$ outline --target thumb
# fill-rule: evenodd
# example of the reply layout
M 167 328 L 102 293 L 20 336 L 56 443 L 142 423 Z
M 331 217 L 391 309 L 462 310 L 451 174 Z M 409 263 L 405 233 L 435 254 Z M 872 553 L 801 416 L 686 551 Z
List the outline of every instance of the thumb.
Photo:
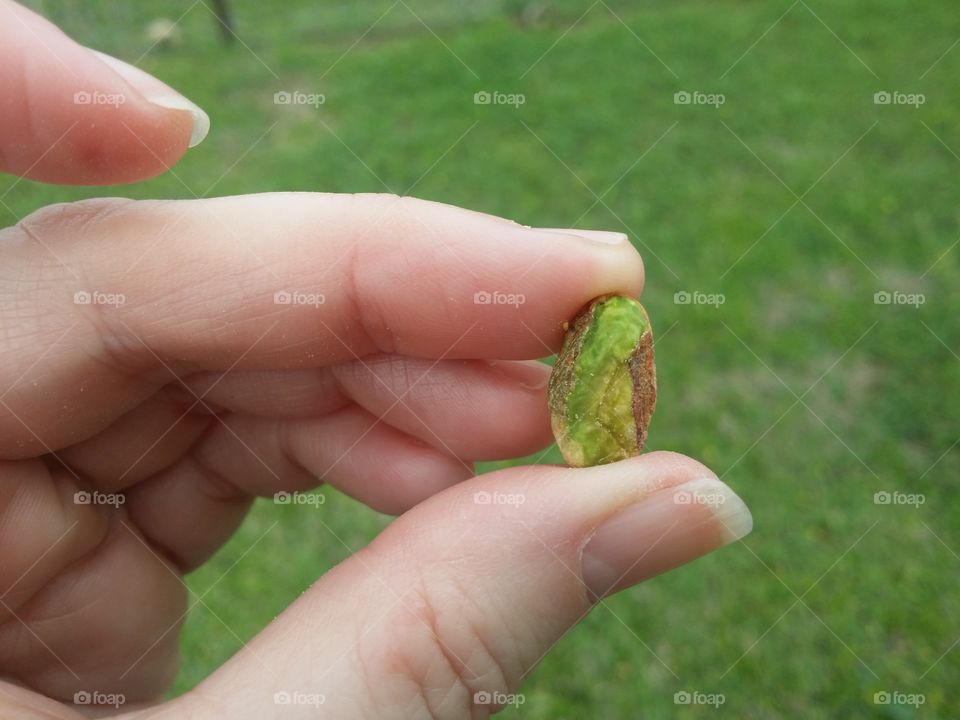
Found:
M 77 44 L 51 23 L 10 0 L 0 0 L 0 170 L 32 179 L 52 183 L 99 185 L 130 182 L 155 176 L 173 165 L 187 149 L 199 143 L 207 133 L 210 121 L 203 110 L 155 78 L 130 65 Z
M 198 698 L 217 698 L 217 717 L 241 718 L 283 717 L 482 718 L 509 702 L 523 677 L 567 630 L 579 621 L 599 598 L 689 561 L 748 533 L 753 523 L 745 503 L 701 464 L 673 453 L 652 453 L 628 461 L 584 470 L 538 466 L 505 470 L 463 483 L 434 496 L 395 521 L 378 539 L 324 576 L 248 646 L 198 688 L 174 703 L 195 703 L 188 715 L 197 711 Z

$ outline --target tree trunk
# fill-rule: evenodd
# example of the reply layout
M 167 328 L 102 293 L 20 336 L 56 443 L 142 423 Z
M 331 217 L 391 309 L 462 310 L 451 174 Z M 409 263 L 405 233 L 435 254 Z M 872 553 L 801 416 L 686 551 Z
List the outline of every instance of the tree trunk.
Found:
M 232 15 L 228 4 L 228 0 L 214 0 L 212 2 L 215 15 L 218 21 L 223 41 L 228 44 L 233 43 L 235 36 Z

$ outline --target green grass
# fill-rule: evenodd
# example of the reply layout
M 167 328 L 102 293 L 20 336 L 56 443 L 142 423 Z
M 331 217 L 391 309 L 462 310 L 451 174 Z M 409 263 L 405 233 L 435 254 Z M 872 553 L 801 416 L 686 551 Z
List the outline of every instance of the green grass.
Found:
M 275 190 L 396 191 L 467 206 L 537 225 L 622 229 L 630 233 L 648 263 L 645 302 L 659 334 L 660 399 L 648 446 L 690 453 L 720 472 L 753 509 L 756 531 L 742 543 L 610 599 L 564 639 L 525 683 L 526 704 L 504 718 L 913 717 L 911 708 L 873 705 L 877 689 L 926 694 L 916 718 L 955 717 L 960 681 L 960 646 L 939 659 L 960 636 L 960 510 L 957 503 L 960 349 L 954 289 L 960 257 L 956 194 L 960 147 L 959 47 L 934 64 L 960 35 L 960 17 L 951 3 L 841 2 L 663 2 L 596 5 L 568 32 L 590 3 L 553 3 L 537 23 L 522 26 L 509 13 L 522 3 L 409 2 L 443 42 L 398 4 L 364 40 L 342 55 L 390 3 L 308 3 L 236 4 L 241 44 L 223 48 L 202 5 L 186 13 L 179 47 L 145 55 L 140 64 L 206 107 L 214 121 L 211 135 L 168 176 L 108 192 L 131 197 L 185 197 Z M 319 510 L 258 505 L 235 539 L 189 582 L 199 594 L 212 587 L 187 623 L 180 691 L 190 687 L 228 657 L 347 551 L 366 544 L 388 521 L 333 493 Z M 49 14 L 80 40 L 132 61 L 148 49 L 141 29 L 157 10 L 93 3 L 50 5 Z M 103 189 L 65 189 L 20 182 L 4 200 L 19 215 L 47 203 L 104 194 Z M 280 89 L 325 93 L 326 103 L 318 111 L 274 105 L 271 96 Z M 483 89 L 526 94 L 521 108 L 473 105 L 473 93 Z M 927 502 L 918 509 L 873 504 L 877 490 L 924 493 Z M 925 93 L 920 109 L 873 104 L 878 89 Z M 721 709 L 674 705 L 678 689 L 726 695 Z M 921 308 L 873 304 L 878 289 L 925 293 Z M 722 107 L 675 105 L 678 90 L 725 94 Z M 674 304 L 678 290 L 724 294 L 720 307 Z M 166 15 L 176 19 L 191 3 L 165 0 Z

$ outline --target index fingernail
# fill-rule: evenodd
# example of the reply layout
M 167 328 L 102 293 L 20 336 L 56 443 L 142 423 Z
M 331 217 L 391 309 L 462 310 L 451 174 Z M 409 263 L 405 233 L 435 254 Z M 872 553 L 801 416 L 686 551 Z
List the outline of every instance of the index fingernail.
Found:
M 622 243 L 627 240 L 626 234 L 618 232 L 576 229 L 546 228 L 536 228 L 540 231 L 574 236 L 585 239 L 591 242 L 609 245 L 614 245 Z
M 203 109 L 156 78 L 137 67 L 119 59 L 96 50 L 91 50 L 98 58 L 137 90 L 150 103 L 169 109 L 184 111 L 191 115 L 191 136 L 188 143 L 189 148 L 195 147 L 205 138 L 209 131 L 210 125 L 209 117 Z

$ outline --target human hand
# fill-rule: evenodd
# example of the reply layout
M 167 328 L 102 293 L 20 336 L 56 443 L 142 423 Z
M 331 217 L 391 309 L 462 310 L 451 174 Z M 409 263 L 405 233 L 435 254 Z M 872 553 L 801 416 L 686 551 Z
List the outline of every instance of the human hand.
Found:
M 532 454 L 551 442 L 544 386 L 550 368 L 531 360 L 559 348 L 563 322 L 594 296 L 612 292 L 640 294 L 643 274 L 640 257 L 620 234 L 529 229 L 498 218 L 411 198 L 290 193 L 188 201 L 99 200 L 47 207 L 0 232 L 5 255 L 0 283 L 0 670 L 0 717 L 76 718 L 75 692 L 123 696 L 122 715 L 141 718 L 483 717 L 512 694 L 526 673 L 598 599 L 692 559 L 748 532 L 752 521 L 743 503 L 705 467 L 677 454 L 657 453 L 599 468 L 516 467 L 472 479 L 472 461 Z M 49 182 L 102 184 L 144 179 L 164 170 L 205 132 L 205 114 L 160 84 L 90 53 L 26 10 L 1 0 L 0 169 Z M 178 632 L 187 604 L 182 575 L 205 561 L 237 528 L 254 497 L 312 488 L 321 479 L 383 513 L 406 513 L 368 546 L 326 574 L 235 657 L 185 696 L 151 707 L 176 673 Z M 524 296 L 518 304 L 477 304 L 474 294 L 499 290 Z M 125 97 L 117 105 L 75 104 L 77 91 Z M 278 305 L 289 290 L 306 294 Z

